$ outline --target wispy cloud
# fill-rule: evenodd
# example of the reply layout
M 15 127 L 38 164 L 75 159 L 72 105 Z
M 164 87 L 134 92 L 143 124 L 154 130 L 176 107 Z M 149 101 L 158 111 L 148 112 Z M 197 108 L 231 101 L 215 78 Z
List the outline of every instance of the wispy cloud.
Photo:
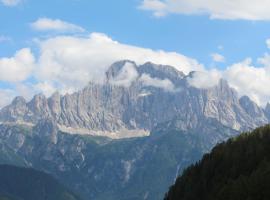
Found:
M 48 31 L 65 32 L 65 33 L 70 32 L 74 33 L 77 32 L 85 32 L 85 29 L 77 25 L 58 19 L 43 18 L 39 18 L 38 20 L 32 23 L 31 22 L 31 26 L 34 30 L 39 31 Z
M 173 14 L 196 15 L 209 15 L 213 19 L 221 19 L 238 20 L 236 19 L 245 20 L 270 20 L 270 13 L 268 8 L 270 7 L 270 1 L 268 0 L 247 1 L 239 0 L 143 0 L 139 8 L 145 10 L 152 11 L 154 16 L 158 17 L 167 15 L 173 13 Z
M 210 55 L 213 61 L 216 62 L 225 62 L 225 57 L 222 55 L 218 53 L 213 53 Z
M 149 86 L 160 88 L 164 90 L 172 92 L 177 91 L 177 90 L 172 82 L 168 79 L 164 79 L 164 80 L 156 78 L 151 77 L 149 74 L 142 74 L 142 77 L 141 75 L 140 80 L 144 85 Z
M 2 4 L 6 6 L 11 7 L 16 6 L 22 2 L 22 0 L 1 0 Z

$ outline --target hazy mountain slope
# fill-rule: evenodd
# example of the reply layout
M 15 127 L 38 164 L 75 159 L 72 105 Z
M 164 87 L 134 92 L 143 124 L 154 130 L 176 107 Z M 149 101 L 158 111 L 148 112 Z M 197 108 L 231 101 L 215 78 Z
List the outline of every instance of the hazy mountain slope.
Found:
M 3 199 L 14 200 L 79 200 L 79 198 L 69 191 L 57 181 L 53 178 L 45 173 L 41 172 L 31 169 L 24 168 L 20 168 L 8 165 L 0 165 L 0 199 L 5 200 Z
M 270 199 L 270 191 L 269 193 L 270 182 L 270 125 L 256 129 L 251 133 L 246 133 L 236 138 L 231 139 L 227 142 L 219 145 L 214 148 L 210 154 L 206 154 L 200 162 L 187 168 L 182 176 L 178 178 L 174 186 L 172 186 L 165 199 L 168 200 L 218 200 L 243 200 L 250 199 L 255 200 Z
M 187 81 L 193 76 L 193 72 L 187 76 L 170 66 L 156 65 L 152 63 L 147 63 L 138 67 L 135 62 L 127 61 L 120 61 L 112 65 L 107 72 L 103 83 L 89 83 L 85 88 L 80 91 L 62 96 L 58 92 L 47 99 L 44 95 L 40 94 L 35 96 L 31 101 L 27 102 L 24 98 L 20 97 L 15 98 L 11 104 L 0 111 L 0 121 L 5 122 L 30 123 L 35 125 L 40 119 L 45 119 L 49 118 L 57 122 L 61 129 L 66 132 L 85 133 L 96 135 L 101 135 L 116 138 L 143 136 L 147 135 L 158 124 L 173 120 L 176 118 L 182 119 L 182 126 L 185 130 L 196 127 L 199 122 L 211 117 L 224 125 L 237 130 L 248 130 L 269 122 L 269 116 L 268 111 L 263 109 L 258 106 L 247 97 L 241 98 L 238 95 L 225 81 L 221 80 L 217 86 L 206 89 L 200 89 L 192 87 Z
M 146 199 L 153 200 L 162 199 L 169 186 L 173 183 L 176 176 L 187 166 L 200 158 L 202 154 L 209 151 L 213 145 L 217 142 L 237 134 L 237 132 L 222 125 L 214 120 L 208 120 L 202 123 L 204 128 L 200 127 L 186 131 L 181 130 L 177 125 L 179 121 L 169 122 L 155 129 L 150 137 L 115 140 L 97 137 L 66 134 L 58 131 L 56 124 L 49 120 L 44 120 L 39 122 L 36 126 L 30 129 L 23 128 L 20 130 L 21 125 L 6 125 L 2 124 L 0 127 L 0 138 L 6 146 L 15 150 L 17 156 L 27 161 L 28 165 L 40 170 L 48 172 L 87 199 L 104 200 Z

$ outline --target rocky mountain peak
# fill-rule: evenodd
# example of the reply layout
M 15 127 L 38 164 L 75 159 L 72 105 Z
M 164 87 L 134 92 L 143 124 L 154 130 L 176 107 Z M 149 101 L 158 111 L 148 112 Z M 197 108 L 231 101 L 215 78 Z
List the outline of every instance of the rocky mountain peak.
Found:
M 48 105 L 48 101 L 45 95 L 40 93 L 40 94 L 35 95 L 32 100 L 28 103 L 28 106 L 30 110 L 34 115 L 38 116 L 39 119 L 42 119 L 50 117 L 50 110 Z
M 266 107 L 265 108 L 265 113 L 269 120 L 270 118 L 270 103 L 267 103 Z
M 126 64 L 130 64 L 136 66 L 137 66 L 135 62 L 128 60 L 121 60 L 123 61 L 119 61 L 112 64 L 109 68 L 106 73 L 106 76 L 107 80 L 112 80 L 116 78 L 119 74 L 123 68 Z
M 135 78 L 141 77 L 143 75 L 147 75 L 153 78 L 164 80 L 168 79 L 169 80 L 178 85 L 180 80 L 181 82 L 184 77 L 186 77 L 184 73 L 171 66 L 167 65 L 160 65 L 149 62 L 146 63 L 142 65 L 138 65 L 134 62 L 129 60 L 124 60 L 115 63 L 111 65 L 111 67 L 107 70 L 106 75 L 107 80 L 113 80 L 121 78 L 122 79 L 127 77 L 128 76 L 133 76 L 135 81 Z
M 240 105 L 241 105 L 243 109 L 244 108 L 246 112 L 250 114 L 251 116 L 256 117 L 258 115 L 263 115 L 263 111 L 262 108 L 261 108 L 247 96 L 245 96 L 247 95 L 243 96 L 239 99 Z
M 21 96 L 18 96 L 14 98 L 11 104 L 15 106 L 22 106 L 26 104 L 26 102 L 25 98 Z
M 86 87 L 80 91 L 63 96 L 58 93 L 53 94 L 48 100 L 43 94 L 36 95 L 30 102 L 25 104 L 25 100 L 19 98 L 10 105 L 0 110 L 0 121 L 5 122 L 23 121 L 29 123 L 36 124 L 43 119 L 52 119 L 63 130 L 75 133 L 80 133 L 107 136 L 117 138 L 148 135 L 150 131 L 158 125 L 176 119 L 179 127 L 183 129 L 193 128 L 202 122 L 209 118 L 214 119 L 225 126 L 238 130 L 247 130 L 268 123 L 270 118 L 266 111 L 261 108 L 254 102 L 247 97 L 243 97 L 239 99 L 237 92 L 229 86 L 226 80 L 221 80 L 216 86 L 205 89 L 196 88 L 189 85 L 187 78 L 193 74 L 191 73 L 187 76 L 173 67 L 164 65 L 157 65 L 149 62 L 139 66 L 134 62 L 126 60 L 113 63 L 106 73 L 107 81 L 103 84 L 91 83 Z
M 27 107 L 26 101 L 23 97 L 19 96 L 14 98 L 11 104 L 3 108 L 2 109 L 0 112 L 0 121 L 6 122 L 5 121 L 11 122 L 20 121 L 24 121 L 24 115 L 27 111 L 28 108 Z
M 235 102 L 239 102 L 238 101 L 239 98 L 237 93 L 236 90 L 235 90 L 229 86 L 228 81 L 224 79 L 220 79 L 217 86 L 216 86 L 214 90 L 216 91 L 216 95 L 220 98 L 222 99 L 220 100 L 231 102 L 231 101 Z
M 47 101 L 47 100 L 46 96 L 42 93 L 38 93 L 40 94 L 35 95 L 31 101 L 31 102 L 35 104 L 40 103 L 46 101 Z
M 186 76 L 185 75 L 183 72 L 179 71 L 175 68 L 171 66 L 167 65 L 159 65 L 149 62 L 146 63 L 138 67 L 138 70 L 141 75 L 144 74 L 148 74 L 155 78 L 162 79 L 160 80 L 168 79 L 174 83 L 176 83 L 176 84 L 182 79 Z

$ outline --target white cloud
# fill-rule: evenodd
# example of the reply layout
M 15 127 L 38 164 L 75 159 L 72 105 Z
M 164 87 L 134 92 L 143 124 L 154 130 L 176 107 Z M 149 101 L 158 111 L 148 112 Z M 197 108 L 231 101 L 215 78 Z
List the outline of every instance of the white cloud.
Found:
M 195 72 L 192 78 L 188 80 L 190 85 L 197 88 L 207 88 L 212 87 L 218 84 L 219 80 L 222 78 L 228 81 L 229 85 L 236 90 L 239 94 L 239 96 L 247 95 L 259 105 L 263 106 L 270 101 L 270 55 L 265 53 L 264 57 L 258 59 L 258 62 L 264 66 L 260 67 L 252 65 L 252 59 L 248 58 L 241 62 L 233 64 L 222 71 L 215 70 L 211 70 L 202 72 Z
M 139 7 L 142 9 L 152 11 L 154 15 L 159 17 L 164 16 L 171 13 L 177 14 L 192 15 L 209 15 L 213 19 L 226 19 L 233 20 L 237 19 L 246 20 L 270 20 L 270 13 L 268 9 L 270 6 L 270 0 L 245 1 L 247 0 L 143 0 Z
M 201 71 L 193 72 L 192 77 L 189 77 L 188 79 L 188 83 L 192 86 L 198 88 L 205 89 L 213 87 L 217 85 L 222 77 L 222 76 L 221 72 L 215 69 L 207 71 Z
M 32 23 L 31 22 L 31 26 L 34 30 L 41 31 L 49 31 L 66 32 L 73 32 L 71 33 L 78 32 L 84 32 L 85 30 L 81 27 L 77 25 L 63 21 L 59 19 L 41 18 L 38 19 L 38 20 Z
M 261 105 L 265 105 L 270 99 L 270 65 L 268 65 L 261 67 L 256 67 L 252 65 L 252 61 L 251 59 L 247 59 L 239 63 L 234 64 L 226 69 L 223 73 L 223 77 L 229 82 L 230 86 L 231 86 L 237 90 L 240 95 L 247 95 L 250 97 L 259 104 Z
M 15 57 L 7 58 L 0 58 L 0 81 L 15 82 L 23 81 L 27 79 L 31 74 L 34 68 L 35 59 L 31 52 L 31 50 L 27 48 L 18 51 L 14 56 Z
M 21 4 L 21 0 L 1 0 L 2 4 L 6 6 L 12 7 L 13 6 L 17 6 L 20 2 Z
M 43 92 L 45 95 L 49 96 L 56 90 L 64 94 L 73 92 L 85 86 L 89 81 L 98 82 L 104 81 L 105 73 L 113 62 L 126 59 L 133 60 L 139 64 L 143 64 L 149 61 L 159 64 L 169 64 L 186 73 L 192 70 L 200 70 L 204 68 L 195 60 L 174 52 L 168 52 L 157 50 L 147 49 L 120 43 L 113 40 L 105 34 L 97 33 L 93 33 L 88 37 L 72 36 L 59 36 L 46 39 L 36 40 L 39 54 L 34 56 L 29 48 L 22 49 L 17 52 L 11 57 L 0 58 L 0 81 L 8 83 L 14 89 L 6 90 L 2 89 L 1 94 L 9 96 L 5 98 L 2 97 L 2 105 L 6 102 L 10 101 L 15 95 L 21 95 L 27 98 L 31 97 L 35 93 Z M 137 78 L 138 74 L 134 66 L 126 66 L 117 78 L 117 84 L 128 85 Z M 158 87 L 163 87 L 173 88 L 166 80 L 161 80 L 161 85 L 154 84 Z
M 163 89 L 164 90 L 172 92 L 176 91 L 176 89 L 173 83 L 168 79 L 161 80 L 161 79 L 151 77 L 149 74 L 142 74 L 141 78 L 140 76 L 140 80 L 144 85 L 149 86 L 151 86 Z
M 166 15 L 166 10 L 167 6 L 166 3 L 159 0 L 144 0 L 142 5 L 138 7 L 141 9 L 146 10 L 153 10 L 154 12 L 154 16 L 158 17 L 162 17 Z
M 55 86 L 48 82 L 44 81 L 45 82 L 40 82 L 32 86 L 32 88 L 34 91 L 38 91 L 43 93 L 45 96 L 49 96 L 53 94 L 56 90 Z M 28 90 L 28 88 L 24 88 L 26 89 L 27 92 Z M 27 96 L 29 96 L 28 94 Z
M 139 75 L 137 71 L 136 66 L 132 63 L 127 62 L 122 68 L 118 75 L 111 81 L 111 84 L 114 84 L 120 86 L 129 87 L 132 83 L 134 81 L 138 78 Z
M 19 50 L 12 58 L 0 58 L 0 81 L 4 81 L 14 85 L 14 89 L 10 90 L 0 89 L 0 106 L 9 100 L 7 96 L 22 95 L 28 97 L 37 92 L 42 92 L 48 96 L 57 90 L 63 93 L 70 93 L 83 87 L 90 81 L 96 82 L 100 82 L 104 80 L 104 74 L 111 64 L 120 60 L 133 60 L 139 65 L 149 61 L 158 64 L 171 65 L 187 74 L 191 71 L 200 71 L 194 73 L 192 78 L 188 80 L 190 85 L 199 88 L 207 88 L 215 86 L 221 78 L 228 80 L 229 84 L 238 91 L 240 95 L 247 95 L 257 102 L 258 104 L 263 105 L 270 100 L 270 54 L 266 53 L 263 57 L 258 59 L 258 63 L 262 66 L 257 67 L 252 64 L 251 59 L 247 59 L 241 62 L 232 65 L 221 71 L 215 69 L 211 70 L 207 70 L 195 60 L 174 52 L 168 52 L 143 48 L 120 43 L 101 33 L 93 33 L 88 37 L 74 36 L 60 36 L 39 40 L 37 44 L 40 52 L 35 59 L 30 49 L 27 48 Z M 138 74 L 135 67 L 131 65 L 126 65 L 115 82 L 119 84 L 128 86 L 134 80 L 138 78 Z M 165 89 L 169 91 L 173 91 L 177 90 L 170 80 L 162 80 L 153 78 L 145 73 L 140 79 L 144 84 Z M 29 81 L 29 77 L 35 78 L 35 83 Z
M 214 53 L 210 55 L 213 61 L 216 62 L 225 62 L 225 57 L 222 55 L 218 53 Z
M 40 51 L 40 55 L 38 63 L 38 67 L 36 76 L 41 82 L 45 81 L 59 90 L 67 92 L 71 92 L 85 85 L 90 81 L 101 82 L 104 78 L 104 74 L 111 64 L 120 60 L 132 60 L 140 64 L 150 61 L 154 63 L 171 65 L 186 73 L 193 70 L 201 70 L 204 68 L 195 60 L 174 52 L 167 52 L 159 50 L 146 49 L 130 45 L 122 44 L 101 33 L 93 33 L 88 37 L 64 36 L 55 37 L 45 40 L 39 41 Z

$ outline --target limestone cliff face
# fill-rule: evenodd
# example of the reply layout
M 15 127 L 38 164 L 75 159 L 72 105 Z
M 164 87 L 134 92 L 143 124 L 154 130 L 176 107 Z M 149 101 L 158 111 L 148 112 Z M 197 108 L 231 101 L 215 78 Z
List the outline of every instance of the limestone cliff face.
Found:
M 185 129 L 196 127 L 202 121 L 209 118 L 214 119 L 224 125 L 237 130 L 247 130 L 265 124 L 269 122 L 269 112 L 264 110 L 258 106 L 247 97 L 239 98 L 236 92 L 228 85 L 226 81 L 221 80 L 217 86 L 206 89 L 200 89 L 192 87 L 188 83 L 188 79 L 192 74 L 186 76 L 172 67 L 168 66 L 156 65 L 152 63 L 147 63 L 138 67 L 135 62 L 127 61 L 120 61 L 112 65 L 106 74 L 106 81 L 102 84 L 90 83 L 83 89 L 75 93 L 62 96 L 58 93 L 53 94 L 50 98 L 46 98 L 43 94 L 36 95 L 29 103 L 21 97 L 16 97 L 11 104 L 4 108 L 0 112 L 0 122 L 20 122 L 36 124 L 40 119 L 50 119 L 56 122 L 60 127 L 80 133 L 81 132 L 97 135 L 105 135 L 111 137 L 129 137 L 143 135 L 150 131 L 159 124 L 176 119 L 181 119 L 181 126 Z M 134 134 L 136 130 L 137 135 Z

